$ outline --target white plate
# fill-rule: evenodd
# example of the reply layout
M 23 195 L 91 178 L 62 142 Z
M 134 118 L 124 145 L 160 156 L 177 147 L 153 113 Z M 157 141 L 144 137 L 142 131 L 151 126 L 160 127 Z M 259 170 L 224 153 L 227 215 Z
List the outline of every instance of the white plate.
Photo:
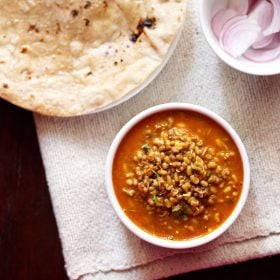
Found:
M 116 106 L 121 104 L 130 99 L 139 93 L 147 87 L 160 73 L 166 65 L 170 58 L 174 52 L 177 46 L 182 33 L 184 22 L 185 21 L 183 21 L 181 26 L 178 31 L 173 41 L 170 46 L 168 51 L 165 57 L 162 61 L 161 63 L 151 74 L 144 82 L 119 99 L 103 107 L 97 108 L 83 114 L 81 115 L 87 115 L 89 114 L 101 112 L 112 108 Z

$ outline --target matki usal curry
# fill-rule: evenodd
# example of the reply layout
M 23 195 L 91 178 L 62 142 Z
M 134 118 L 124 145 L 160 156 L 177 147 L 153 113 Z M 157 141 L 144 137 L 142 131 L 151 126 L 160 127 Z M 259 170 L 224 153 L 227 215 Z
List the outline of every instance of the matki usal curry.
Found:
M 211 232 L 222 224 L 230 216 L 238 201 L 242 190 L 243 178 L 243 167 L 241 157 L 233 140 L 223 128 L 207 117 L 190 111 L 170 110 L 152 115 L 143 120 L 133 127 L 123 139 L 117 151 L 113 165 L 113 185 L 119 203 L 125 213 L 134 223 L 145 231 L 158 237 L 173 240 L 185 240 L 201 236 Z

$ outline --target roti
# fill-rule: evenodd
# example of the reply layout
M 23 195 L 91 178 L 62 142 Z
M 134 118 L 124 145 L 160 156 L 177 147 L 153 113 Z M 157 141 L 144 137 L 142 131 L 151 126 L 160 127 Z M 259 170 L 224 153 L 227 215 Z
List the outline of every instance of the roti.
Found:
M 159 67 L 183 22 L 186 10 L 186 0 L 95 0 L 89 1 L 73 0 L 0 0 L 0 97 L 27 109 L 47 115 L 60 116 L 73 116 L 92 112 L 124 97 L 140 85 Z

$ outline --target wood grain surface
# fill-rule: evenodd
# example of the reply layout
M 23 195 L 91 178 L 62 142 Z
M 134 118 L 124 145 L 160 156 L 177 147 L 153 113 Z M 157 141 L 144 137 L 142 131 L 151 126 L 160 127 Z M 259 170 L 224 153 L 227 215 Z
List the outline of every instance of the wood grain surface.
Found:
M 67 279 L 58 232 L 52 208 L 35 130 L 32 114 L 0 100 L 0 280 L 43 280 L 47 279 L 58 280 Z M 245 263 L 200 271 L 170 278 L 174 280 L 185 279 L 189 280 L 206 279 L 240 279 L 259 279 L 279 279 L 280 255 L 274 257 L 251 261 Z

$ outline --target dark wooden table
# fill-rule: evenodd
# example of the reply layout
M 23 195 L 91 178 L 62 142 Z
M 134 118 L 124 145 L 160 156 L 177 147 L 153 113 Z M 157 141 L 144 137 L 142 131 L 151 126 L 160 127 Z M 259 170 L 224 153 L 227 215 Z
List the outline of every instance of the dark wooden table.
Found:
M 0 280 L 26 280 L 42 280 L 46 279 L 59 280 L 67 279 L 58 232 L 52 208 L 37 140 L 32 114 L 0 100 Z M 173 277 L 172 279 L 210 279 L 247 279 L 280 279 L 279 273 L 280 255 L 269 258 L 251 261 L 245 263 L 191 273 L 181 276 Z

